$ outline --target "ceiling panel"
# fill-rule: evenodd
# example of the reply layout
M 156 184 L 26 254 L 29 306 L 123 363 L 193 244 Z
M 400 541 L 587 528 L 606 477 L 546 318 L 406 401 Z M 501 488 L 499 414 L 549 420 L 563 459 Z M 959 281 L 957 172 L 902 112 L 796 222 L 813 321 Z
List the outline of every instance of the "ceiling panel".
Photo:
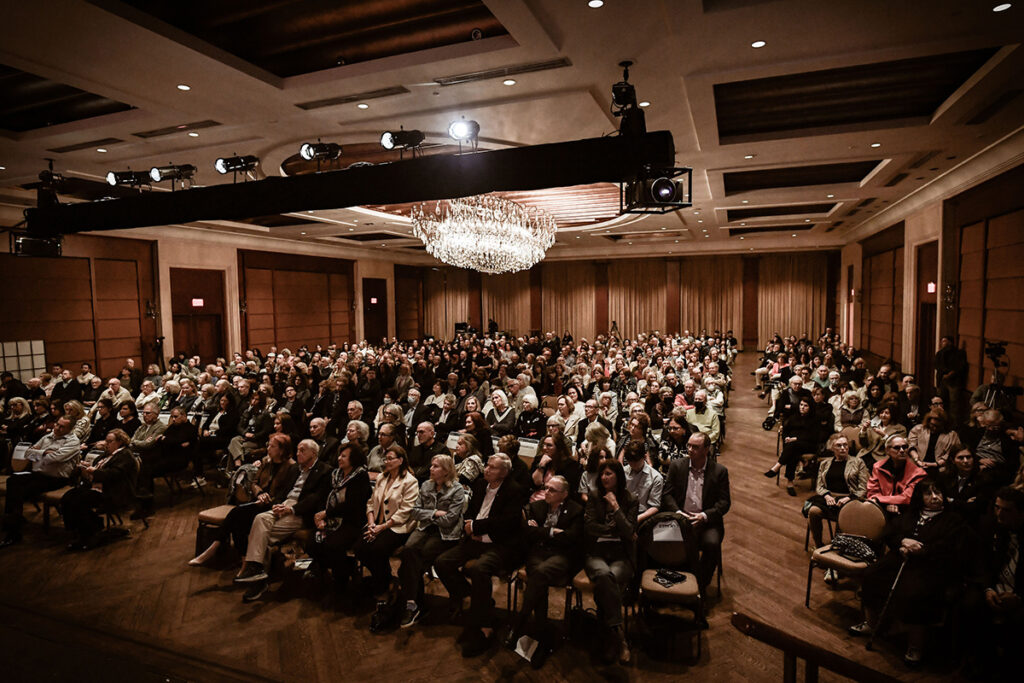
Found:
M 836 205 L 831 203 L 826 203 L 791 205 L 781 205 L 732 209 L 727 209 L 727 220 L 732 221 L 763 217 L 809 214 L 824 214 L 830 212 Z
M 860 182 L 882 161 L 880 159 L 863 161 L 816 165 L 807 165 L 749 171 L 727 172 L 723 174 L 724 187 L 727 195 L 759 190 L 768 189 Z
M 16 132 L 32 130 L 133 109 L 130 105 L 88 92 L 4 65 L 0 65 L 0 129 Z

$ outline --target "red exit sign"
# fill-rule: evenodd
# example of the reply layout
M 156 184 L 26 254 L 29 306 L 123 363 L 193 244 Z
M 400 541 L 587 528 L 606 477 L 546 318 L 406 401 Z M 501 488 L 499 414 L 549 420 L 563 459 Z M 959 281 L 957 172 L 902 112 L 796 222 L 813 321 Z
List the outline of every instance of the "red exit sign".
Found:
M 204 299 L 202 298 L 193 298 L 191 301 L 192 306 L 198 308 L 203 307 L 204 305 Z

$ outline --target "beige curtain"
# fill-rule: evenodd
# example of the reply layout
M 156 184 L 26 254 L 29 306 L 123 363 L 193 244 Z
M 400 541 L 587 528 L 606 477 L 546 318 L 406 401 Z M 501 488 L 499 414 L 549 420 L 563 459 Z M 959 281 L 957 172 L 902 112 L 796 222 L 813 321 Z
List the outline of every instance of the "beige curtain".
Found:
M 822 253 L 766 254 L 760 258 L 758 284 L 758 337 L 763 340 L 777 332 L 783 336 L 807 334 L 812 340 L 824 330 L 825 322 L 827 293 L 827 256 Z
M 541 265 L 542 271 L 542 327 L 544 331 L 556 331 L 560 334 L 568 329 L 576 339 L 586 338 L 592 341 L 595 337 L 595 274 L 593 264 L 589 262 L 556 262 Z
M 498 324 L 500 330 L 509 332 L 514 335 L 523 335 L 528 333 L 530 325 L 530 281 L 529 270 L 513 273 L 482 276 L 482 308 L 483 324 L 485 329 L 489 319 L 493 318 Z
M 667 277 L 665 261 L 660 259 L 610 261 L 608 269 L 609 324 L 613 321 L 617 322 L 620 334 L 625 337 L 633 337 L 639 333 L 656 330 L 665 331 L 666 321 L 666 295 Z
M 742 272 L 742 258 L 738 256 L 703 256 L 682 259 L 680 265 L 680 328 L 697 334 L 705 330 L 709 332 L 717 329 L 725 332 L 731 329 L 737 337 L 741 337 L 743 295 Z
M 447 268 L 439 270 L 427 270 L 424 281 L 424 331 L 426 335 L 450 340 L 454 334 L 454 324 L 461 322 L 467 322 L 469 310 L 468 271 L 454 268 Z

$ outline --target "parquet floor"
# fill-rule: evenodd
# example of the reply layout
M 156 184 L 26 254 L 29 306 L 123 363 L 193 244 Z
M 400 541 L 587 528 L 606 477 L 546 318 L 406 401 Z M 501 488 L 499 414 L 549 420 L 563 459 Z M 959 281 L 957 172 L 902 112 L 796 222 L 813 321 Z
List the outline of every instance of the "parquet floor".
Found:
M 168 680 L 237 680 L 232 672 L 280 680 L 337 681 L 343 680 L 444 681 L 513 680 L 520 681 L 645 680 L 656 681 L 690 677 L 711 681 L 777 681 L 782 679 L 782 655 L 738 633 L 728 622 L 732 612 L 741 611 L 787 629 L 798 636 L 905 680 L 951 679 L 950 672 L 933 667 L 912 673 L 903 666 L 899 637 L 869 653 L 844 631 L 859 615 L 852 589 L 828 589 L 817 571 L 809 610 L 802 605 L 808 555 L 802 549 L 805 523 L 799 508 L 808 494 L 805 482 L 794 499 L 761 474 L 774 461 L 775 435 L 760 429 L 766 406 L 751 390 L 752 354 L 740 354 L 729 412 L 728 440 L 720 461 L 730 469 L 733 504 L 726 520 L 724 597 L 713 600 L 701 660 L 655 661 L 638 651 L 630 668 L 595 666 L 583 650 L 566 644 L 537 672 L 504 649 L 466 661 L 455 648 L 456 626 L 430 623 L 394 634 L 370 635 L 368 610 L 325 610 L 318 602 L 301 596 L 301 585 L 273 583 L 262 603 L 245 604 L 231 581 L 235 567 L 193 569 L 185 566 L 194 548 L 196 511 L 220 503 L 221 491 L 187 497 L 172 508 L 161 507 L 148 530 L 133 522 L 132 537 L 81 555 L 65 551 L 66 538 L 58 521 L 47 537 L 38 524 L 29 523 L 25 543 L 0 552 L 0 611 L 9 630 L 17 622 L 38 623 L 36 629 L 14 627 L 17 637 L 0 636 L 0 653 L 37 651 L 50 646 L 49 639 L 88 644 L 92 659 L 84 658 L 76 674 L 70 675 L 66 660 L 34 659 L 40 675 L 28 675 L 24 668 L 3 673 L 4 680 L 126 680 L 125 676 L 96 676 L 105 665 L 103 657 L 158 664 Z M 560 612 L 562 600 L 552 593 L 552 612 Z M 495 589 L 498 605 L 504 605 L 504 586 Z M 839 679 L 823 670 L 822 680 Z M 435 582 L 428 591 L 444 590 Z

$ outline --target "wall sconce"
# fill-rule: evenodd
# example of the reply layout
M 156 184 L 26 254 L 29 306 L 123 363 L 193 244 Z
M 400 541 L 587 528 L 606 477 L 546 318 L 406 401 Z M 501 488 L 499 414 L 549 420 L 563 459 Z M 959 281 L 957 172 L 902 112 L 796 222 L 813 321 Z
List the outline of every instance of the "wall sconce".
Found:
M 239 311 L 242 316 L 247 315 L 247 303 L 245 299 L 241 299 L 239 305 Z
M 935 282 L 927 282 L 926 289 L 927 293 L 932 294 L 936 293 L 937 289 L 937 286 Z
M 850 300 L 860 304 L 862 300 L 862 289 L 854 289 L 852 287 L 849 291 L 850 296 Z
M 955 285 L 947 283 L 944 288 L 942 298 L 944 309 L 948 311 L 953 311 L 956 307 L 957 294 Z
M 157 319 L 159 312 L 155 304 L 152 300 L 147 299 L 145 305 L 145 316 L 150 319 L 153 320 Z

